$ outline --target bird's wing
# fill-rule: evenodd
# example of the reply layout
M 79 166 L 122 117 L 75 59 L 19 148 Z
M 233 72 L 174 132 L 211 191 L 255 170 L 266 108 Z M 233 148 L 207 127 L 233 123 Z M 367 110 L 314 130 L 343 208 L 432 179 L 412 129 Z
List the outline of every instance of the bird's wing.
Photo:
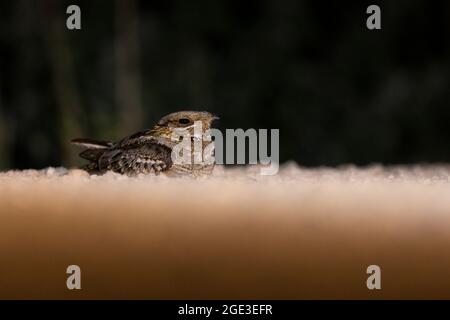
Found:
M 100 170 L 111 170 L 116 172 L 129 174 L 150 173 L 155 173 L 157 174 L 168 169 L 172 166 L 171 149 L 168 147 L 157 143 L 149 142 L 147 143 L 133 147 L 121 148 L 116 148 L 106 151 L 99 159 L 98 164 Z
M 125 148 L 134 148 L 148 143 L 156 140 L 152 133 L 152 130 L 145 130 L 136 133 L 127 137 L 123 139 L 118 143 L 118 147 Z

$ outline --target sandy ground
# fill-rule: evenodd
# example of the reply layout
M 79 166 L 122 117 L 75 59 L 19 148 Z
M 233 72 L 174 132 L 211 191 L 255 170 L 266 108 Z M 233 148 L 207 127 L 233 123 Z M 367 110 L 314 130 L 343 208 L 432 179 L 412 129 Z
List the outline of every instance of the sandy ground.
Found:
M 395 298 L 450 298 L 450 166 L 384 167 L 380 166 L 306 169 L 291 163 L 283 166 L 277 176 L 260 176 L 257 168 L 216 170 L 213 177 L 202 179 L 182 179 L 150 176 L 133 178 L 112 174 L 89 176 L 84 171 L 49 168 L 45 170 L 12 171 L 0 173 L 0 298 L 48 298 L 67 299 L 102 298 L 175 299 L 208 299 Z M 82 272 L 82 289 L 69 291 L 66 287 L 66 267 L 72 264 L 80 265 Z M 366 267 L 372 264 L 380 265 L 382 273 L 382 290 L 368 290 L 366 286 Z

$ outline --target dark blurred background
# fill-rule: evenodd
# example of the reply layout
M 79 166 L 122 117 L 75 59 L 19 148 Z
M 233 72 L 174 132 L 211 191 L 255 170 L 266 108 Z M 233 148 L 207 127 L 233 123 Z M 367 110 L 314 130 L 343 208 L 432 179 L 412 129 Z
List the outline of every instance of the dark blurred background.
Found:
M 77 150 L 67 143 L 72 138 L 82 136 L 104 139 L 117 139 L 141 129 L 151 127 L 163 114 L 183 109 L 208 110 L 221 116 L 218 128 L 280 128 L 280 160 L 295 160 L 305 166 L 351 164 L 364 165 L 377 162 L 388 164 L 450 162 L 450 46 L 450 2 L 421 0 L 371 1 L 256 0 L 148 1 L 121 0 L 111 1 L 6 0 L 0 2 L 0 169 L 78 165 Z M 66 27 L 66 7 L 71 4 L 80 5 L 82 14 L 82 31 L 69 31 Z M 371 31 L 366 28 L 366 8 L 371 4 L 380 5 L 382 12 L 382 30 Z

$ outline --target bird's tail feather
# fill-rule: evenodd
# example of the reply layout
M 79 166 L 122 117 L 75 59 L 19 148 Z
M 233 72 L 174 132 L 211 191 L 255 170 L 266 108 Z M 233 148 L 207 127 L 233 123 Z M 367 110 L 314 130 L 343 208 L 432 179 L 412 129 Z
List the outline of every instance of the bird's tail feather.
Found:
M 109 141 L 103 141 L 90 139 L 84 138 L 77 138 L 79 139 L 75 139 L 71 140 L 71 143 L 78 146 L 85 147 L 89 149 L 106 149 L 112 146 L 113 146 L 113 142 Z
M 86 150 L 80 153 L 79 156 L 84 159 L 92 161 L 96 161 L 102 156 L 105 151 L 105 149 L 86 149 Z

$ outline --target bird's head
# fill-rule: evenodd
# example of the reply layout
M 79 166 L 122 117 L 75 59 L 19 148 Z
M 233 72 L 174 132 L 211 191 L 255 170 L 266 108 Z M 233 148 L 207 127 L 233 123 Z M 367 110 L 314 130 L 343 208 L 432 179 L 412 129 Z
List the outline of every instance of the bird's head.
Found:
M 200 124 L 201 125 L 202 135 L 206 131 L 211 128 L 213 121 L 219 119 L 218 117 L 208 112 L 204 111 L 181 111 L 169 114 L 160 119 L 160 120 L 154 129 L 160 135 L 169 138 L 174 131 L 188 130 L 191 135 L 194 135 L 194 128 Z

